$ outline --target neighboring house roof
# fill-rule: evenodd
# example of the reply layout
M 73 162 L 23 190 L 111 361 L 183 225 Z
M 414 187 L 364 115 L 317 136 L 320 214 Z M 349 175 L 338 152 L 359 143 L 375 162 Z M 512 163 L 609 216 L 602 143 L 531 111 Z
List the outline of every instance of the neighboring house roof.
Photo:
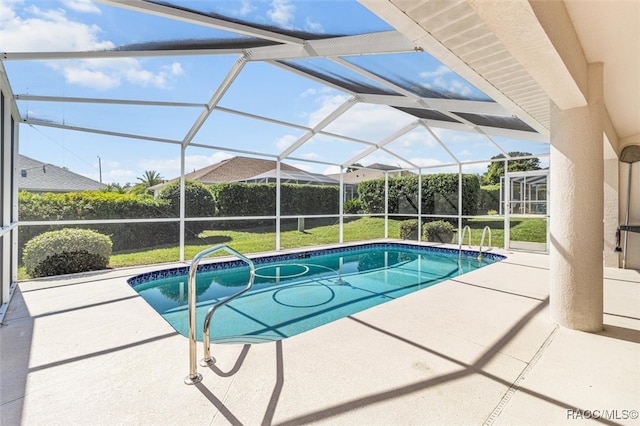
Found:
M 325 175 L 312 173 L 301 171 L 286 171 L 281 170 L 280 176 L 281 183 L 311 184 L 322 185 L 339 185 L 340 181 Z M 246 182 L 275 182 L 277 177 L 277 172 L 275 169 L 244 180 Z
M 239 156 L 235 156 L 187 174 L 185 174 L 185 180 L 194 180 L 206 184 L 229 182 L 255 182 L 263 174 L 273 172 L 275 177 L 275 171 L 277 164 L 275 160 L 268 160 Z M 284 163 L 280 163 L 280 168 L 281 172 L 307 173 L 301 169 L 289 165 Z M 175 181 L 179 178 L 176 178 L 148 188 L 154 191 L 155 196 L 159 195 L 159 191 L 170 183 Z
M 390 171 L 388 176 L 392 177 L 403 176 L 413 174 L 408 171 L 399 171 L 397 167 L 376 163 L 365 168 L 355 169 L 343 174 L 343 182 L 346 184 L 356 184 L 363 181 L 376 179 L 385 177 L 385 171 Z M 340 179 L 340 173 L 336 174 L 330 174 L 329 177 L 336 179 Z
M 23 155 L 19 155 L 18 189 L 33 192 L 76 192 L 90 190 L 101 190 L 107 187 L 106 185 L 57 166 L 39 161 Z
M 236 156 L 185 175 L 185 180 L 197 180 L 203 183 L 210 183 L 231 182 L 244 181 L 253 177 L 276 169 L 277 165 L 276 161 L 252 158 L 239 156 Z M 304 172 L 303 170 L 281 162 L 280 167 L 281 171 Z

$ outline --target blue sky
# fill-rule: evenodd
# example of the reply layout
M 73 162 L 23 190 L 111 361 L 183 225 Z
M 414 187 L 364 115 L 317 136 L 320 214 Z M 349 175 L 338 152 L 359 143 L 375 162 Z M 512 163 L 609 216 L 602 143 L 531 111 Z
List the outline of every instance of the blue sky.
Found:
M 212 57 L 194 56 L 81 60 L 5 61 L 5 67 L 15 94 L 207 103 L 237 58 L 234 54 Z M 0 50 L 4 52 L 71 51 L 110 49 L 127 44 L 179 39 L 226 38 L 239 35 L 82 0 L 3 0 L 0 4 Z M 173 178 L 180 173 L 180 148 L 176 145 L 37 126 L 20 125 L 20 153 L 44 162 L 67 167 L 72 171 L 99 180 L 98 157 L 102 163 L 102 182 L 132 183 L 147 170 L 157 170 L 164 178 Z M 350 95 L 267 63 L 249 62 L 220 102 L 219 106 L 310 127 L 316 124 L 348 99 Z M 389 26 L 354 1 L 291 1 L 287 0 L 241 1 L 195 1 L 177 0 L 176 4 L 281 28 L 319 33 L 340 34 L 391 30 Z M 184 138 L 203 108 L 130 106 L 19 101 L 18 106 L 23 116 L 83 127 L 179 140 Z M 222 111 L 214 111 L 194 139 L 194 143 L 277 155 L 304 134 L 303 130 L 250 119 Z M 426 54 L 418 57 L 399 54 L 394 56 L 351 57 L 345 60 L 383 76 L 410 78 L 425 88 L 460 96 L 482 99 L 483 94 Z M 359 103 L 324 130 L 337 134 L 376 143 L 416 119 L 389 107 Z M 430 166 L 452 162 L 450 155 L 423 129 L 416 129 L 386 146 L 417 165 Z M 317 134 L 290 156 L 320 162 L 343 163 L 368 147 L 364 145 Z M 477 134 L 434 130 L 461 162 L 490 157 L 500 152 L 490 143 Z M 188 148 L 186 158 L 188 172 L 239 154 L 214 149 Z M 495 138 L 509 151 L 549 152 L 546 144 Z M 339 167 L 319 163 L 284 160 L 290 164 L 317 173 L 336 173 Z M 365 165 L 377 162 L 401 166 L 407 165 L 383 151 L 358 161 Z M 324 58 L 308 61 L 329 73 L 335 65 Z M 486 165 L 465 166 L 465 172 L 484 172 Z

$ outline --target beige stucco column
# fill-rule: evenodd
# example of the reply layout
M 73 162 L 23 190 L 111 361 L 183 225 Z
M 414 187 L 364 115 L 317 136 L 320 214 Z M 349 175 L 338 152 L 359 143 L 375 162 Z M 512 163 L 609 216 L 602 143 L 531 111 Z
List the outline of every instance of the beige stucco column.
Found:
M 562 110 L 551 104 L 551 140 L 550 163 L 552 190 L 550 194 L 550 273 L 551 277 L 550 302 L 552 320 L 565 327 L 585 331 L 601 331 L 603 324 L 603 233 L 604 171 L 603 153 L 604 111 L 602 92 L 602 64 L 590 64 L 588 71 L 588 106 Z

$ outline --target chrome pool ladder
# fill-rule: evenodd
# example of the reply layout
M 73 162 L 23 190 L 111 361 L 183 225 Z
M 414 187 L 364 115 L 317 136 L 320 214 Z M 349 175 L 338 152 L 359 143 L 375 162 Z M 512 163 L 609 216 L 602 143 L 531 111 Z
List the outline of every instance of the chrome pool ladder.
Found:
M 483 228 L 479 250 L 478 260 L 482 260 L 482 248 L 483 248 L 486 231 L 488 231 L 489 239 L 488 247 L 486 251 L 490 251 L 492 247 L 491 246 L 491 229 L 488 225 Z
M 462 244 L 467 231 L 468 229 L 468 245 L 470 249 L 471 247 L 472 242 L 471 229 L 469 225 L 467 225 L 463 228 L 461 236 L 458 242 L 459 242 L 459 247 L 461 251 Z
M 194 257 L 189 270 L 188 285 L 188 304 L 189 326 L 189 375 L 184 379 L 185 384 L 196 384 L 202 380 L 202 375 L 197 372 L 196 357 L 197 359 L 196 340 L 196 277 L 198 264 L 204 257 L 220 250 L 224 250 L 230 254 L 234 255 L 249 265 L 250 269 L 250 276 L 249 281 L 246 287 L 230 296 L 215 303 L 208 311 L 206 315 L 203 330 L 204 359 L 200 362 L 202 366 L 206 366 L 216 362 L 210 353 L 210 331 L 211 319 L 216 309 L 234 299 L 249 290 L 253 285 L 255 277 L 255 267 L 253 262 L 245 256 L 234 250 L 224 244 L 219 244 L 208 249 L 203 250 Z

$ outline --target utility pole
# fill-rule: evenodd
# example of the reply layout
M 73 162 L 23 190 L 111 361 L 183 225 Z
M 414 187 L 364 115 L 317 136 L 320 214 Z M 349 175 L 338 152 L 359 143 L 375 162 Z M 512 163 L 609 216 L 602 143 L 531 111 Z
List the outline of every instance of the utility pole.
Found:
M 97 156 L 97 157 L 99 161 L 99 180 L 101 184 L 102 182 L 102 173 L 101 164 L 101 160 L 100 156 Z

